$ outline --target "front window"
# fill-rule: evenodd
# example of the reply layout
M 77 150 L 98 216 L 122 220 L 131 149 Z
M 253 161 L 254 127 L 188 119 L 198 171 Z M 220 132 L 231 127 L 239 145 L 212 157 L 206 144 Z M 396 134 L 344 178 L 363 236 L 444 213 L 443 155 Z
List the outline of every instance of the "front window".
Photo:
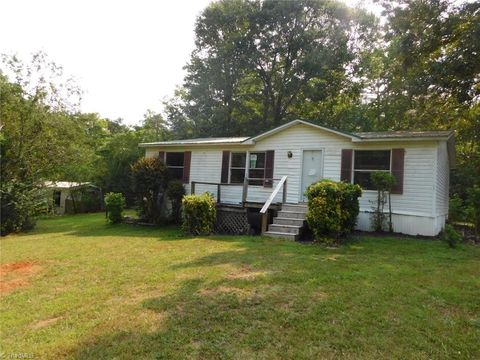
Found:
M 245 177 L 246 163 L 246 152 L 232 152 L 231 155 L 230 179 L 230 183 L 243 183 Z
M 253 178 L 257 180 L 251 180 L 250 183 L 252 185 L 263 185 L 263 180 L 265 177 L 265 152 L 252 152 L 249 156 L 249 178 Z
M 177 180 L 182 180 L 183 176 L 184 162 L 184 153 L 182 152 L 167 152 L 166 155 L 166 165 L 168 169 L 170 177 Z
M 353 182 L 359 185 L 366 190 L 375 190 L 371 181 L 371 173 L 377 171 L 383 171 L 390 172 L 390 168 L 391 150 L 354 150 L 354 177 Z

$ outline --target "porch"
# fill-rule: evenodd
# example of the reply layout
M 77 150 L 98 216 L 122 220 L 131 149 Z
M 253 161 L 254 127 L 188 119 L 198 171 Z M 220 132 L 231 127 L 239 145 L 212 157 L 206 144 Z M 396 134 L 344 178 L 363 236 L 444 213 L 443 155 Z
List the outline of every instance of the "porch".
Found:
M 298 239 L 304 224 L 306 205 L 287 204 L 287 175 L 279 179 L 271 179 L 272 186 L 266 194 L 265 199 L 258 200 L 258 195 L 252 199 L 249 195 L 249 189 L 253 183 L 265 180 L 256 178 L 245 178 L 243 184 L 222 183 L 194 181 L 191 182 L 191 194 L 208 192 L 212 193 L 217 202 L 217 217 L 216 230 L 221 233 L 228 233 L 235 234 L 250 233 L 251 229 L 257 227 L 262 235 L 269 235 L 294 240 Z M 283 216 L 276 216 L 283 211 Z M 236 191 L 230 191 L 233 187 Z

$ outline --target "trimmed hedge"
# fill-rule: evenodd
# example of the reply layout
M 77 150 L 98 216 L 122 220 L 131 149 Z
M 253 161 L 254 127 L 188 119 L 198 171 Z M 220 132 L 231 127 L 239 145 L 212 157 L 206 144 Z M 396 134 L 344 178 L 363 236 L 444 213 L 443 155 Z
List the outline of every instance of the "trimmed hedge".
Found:
M 188 233 L 194 235 L 207 235 L 213 232 L 216 219 L 216 204 L 212 195 L 208 193 L 205 193 L 201 195 L 185 195 L 182 200 L 184 214 L 183 221 L 183 229 Z
M 116 193 L 110 192 L 105 195 L 104 200 L 107 213 L 107 218 L 109 222 L 113 224 L 120 223 L 123 217 L 123 212 L 125 208 L 126 202 L 124 195 L 121 193 Z
M 337 242 L 339 238 L 348 235 L 354 229 L 359 211 L 359 203 L 358 199 L 362 193 L 360 186 L 343 182 L 337 182 L 329 180 L 323 180 L 309 186 L 306 192 L 308 199 L 308 211 L 306 217 L 307 222 L 317 241 L 327 244 L 331 244 Z

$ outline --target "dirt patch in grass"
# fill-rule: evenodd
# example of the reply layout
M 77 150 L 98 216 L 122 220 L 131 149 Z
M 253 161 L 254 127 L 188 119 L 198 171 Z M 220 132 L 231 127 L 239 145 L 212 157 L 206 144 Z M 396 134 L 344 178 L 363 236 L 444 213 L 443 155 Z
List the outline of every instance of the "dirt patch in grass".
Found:
M 238 279 L 247 280 L 251 280 L 257 277 L 265 274 L 265 272 L 252 269 L 249 265 L 244 265 L 235 271 L 227 275 L 226 278 L 232 280 Z
M 35 262 L 26 261 L 18 262 L 5 264 L 0 266 L 0 295 L 5 295 L 10 293 L 18 288 L 28 285 L 29 281 L 31 277 L 39 272 L 43 268 Z
M 61 317 L 53 317 L 55 318 L 51 318 L 43 320 L 37 322 L 31 326 L 34 329 L 40 329 L 46 327 L 55 323 L 61 319 L 63 318 Z

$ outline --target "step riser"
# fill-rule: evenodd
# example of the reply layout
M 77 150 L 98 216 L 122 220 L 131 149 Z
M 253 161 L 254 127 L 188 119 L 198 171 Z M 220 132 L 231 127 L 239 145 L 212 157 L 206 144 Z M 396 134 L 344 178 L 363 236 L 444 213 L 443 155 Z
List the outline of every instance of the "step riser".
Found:
M 292 212 L 287 212 L 283 210 L 282 210 L 278 212 L 278 216 L 281 217 L 289 218 L 302 219 L 302 220 L 305 219 L 305 215 L 304 213 Z
M 263 235 L 268 236 L 274 238 L 279 238 L 293 241 L 297 240 L 297 237 L 299 236 L 292 234 L 270 234 L 267 232 Z
M 304 220 L 300 219 L 290 219 L 274 218 L 273 220 L 273 224 L 280 225 L 288 225 L 303 226 L 304 224 Z
M 271 224 L 268 230 L 270 231 L 288 233 L 298 235 L 300 232 L 300 227 L 296 227 L 290 228 L 292 227 L 287 227 L 280 225 Z

